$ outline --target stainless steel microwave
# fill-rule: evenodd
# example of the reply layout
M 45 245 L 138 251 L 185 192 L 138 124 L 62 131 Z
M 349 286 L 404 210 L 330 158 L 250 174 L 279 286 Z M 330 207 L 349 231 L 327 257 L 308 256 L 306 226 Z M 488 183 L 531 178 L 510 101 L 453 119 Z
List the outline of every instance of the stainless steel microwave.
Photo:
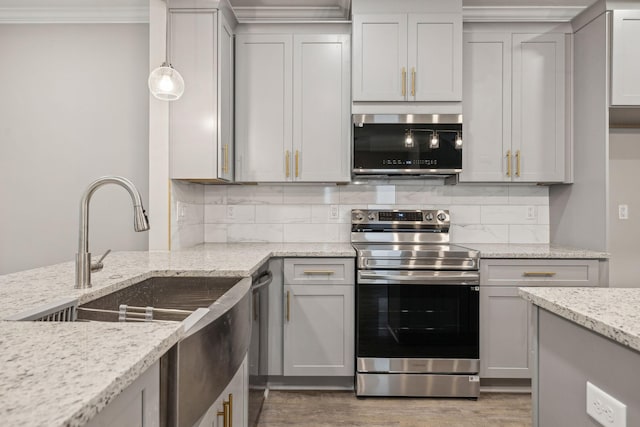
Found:
M 382 115 L 360 114 L 353 116 L 353 166 L 352 171 L 354 176 L 411 176 L 454 175 L 462 172 L 462 115 L 456 114 L 440 115 L 436 114 L 424 115 L 405 114 L 401 115 Z

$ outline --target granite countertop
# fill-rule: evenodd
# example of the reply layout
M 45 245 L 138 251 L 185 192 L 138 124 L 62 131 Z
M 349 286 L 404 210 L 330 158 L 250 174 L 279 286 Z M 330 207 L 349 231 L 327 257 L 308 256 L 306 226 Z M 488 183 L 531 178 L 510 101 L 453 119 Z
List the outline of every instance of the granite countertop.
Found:
M 82 426 L 94 416 L 178 341 L 184 333 L 181 322 L 158 322 L 137 324 L 68 322 L 5 322 L 0 322 L 0 415 L 5 425 Z M 74 264 L 70 262 L 0 276 L 0 304 L 3 319 L 63 299 L 76 299 L 81 304 L 153 276 L 207 276 L 248 277 L 271 257 L 319 256 L 324 257 L 352 257 L 356 254 L 350 244 L 211 244 L 180 251 L 124 252 L 113 253 L 105 261 L 104 270 L 92 274 L 92 289 L 74 289 Z
M 605 252 L 595 251 L 544 244 L 488 244 L 460 243 L 459 245 L 481 251 L 481 258 L 521 258 L 544 259 L 609 259 L 609 254 Z
M 640 288 L 577 288 L 569 287 L 559 288 L 537 287 L 520 288 L 519 293 L 523 298 L 544 309 L 609 338 L 629 348 L 640 351 L 640 299 Z
M 178 322 L 158 322 L 135 324 L 88 322 L 0 322 L 0 417 L 4 426 L 82 426 L 123 390 L 132 383 L 179 340 L 183 333 L 182 324 Z

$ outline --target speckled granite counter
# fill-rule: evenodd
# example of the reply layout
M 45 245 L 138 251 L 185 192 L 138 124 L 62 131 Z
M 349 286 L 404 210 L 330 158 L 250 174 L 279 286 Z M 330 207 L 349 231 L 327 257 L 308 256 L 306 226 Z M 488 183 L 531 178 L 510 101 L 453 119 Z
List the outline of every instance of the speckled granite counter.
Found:
M 17 322 L 0 322 L 0 418 L 5 426 L 80 426 L 84 424 L 138 377 L 180 339 L 182 332 L 181 322 L 158 322 L 138 324 L 101 323 Z
M 109 323 L 0 322 L 0 417 L 4 425 L 80 426 L 91 418 L 179 340 L 183 332 L 182 324 L 175 322 L 146 323 L 140 325 Z M 350 244 L 249 244 L 208 244 L 181 251 L 135 252 L 117 252 L 106 257 L 104 270 L 92 274 L 93 288 L 81 290 L 74 289 L 74 266 L 71 262 L 0 276 L 0 305 L 3 319 L 63 298 L 76 298 L 81 304 L 150 277 L 159 276 L 249 276 L 271 257 L 317 256 L 322 257 L 352 257 L 356 254 Z
M 272 256 L 281 257 L 307 256 L 330 257 L 355 257 L 355 252 L 350 244 L 308 243 L 285 243 L 279 244 L 244 243 L 240 244 L 207 244 L 179 251 L 135 252 L 117 252 L 109 255 L 105 260 L 103 270 L 92 274 L 92 289 L 74 289 L 74 263 L 70 262 L 0 276 L 0 311 L 3 319 L 29 309 L 33 309 L 55 300 L 66 297 L 77 298 L 81 304 L 153 276 L 209 276 L 248 277 Z
M 527 300 L 544 309 L 609 338 L 636 351 L 640 351 L 640 288 L 570 288 L 526 287 L 519 290 L 520 295 Z
M 488 244 L 460 243 L 460 245 L 480 251 L 482 258 L 523 258 L 546 259 L 608 259 L 609 253 L 573 248 L 563 247 L 545 244 Z

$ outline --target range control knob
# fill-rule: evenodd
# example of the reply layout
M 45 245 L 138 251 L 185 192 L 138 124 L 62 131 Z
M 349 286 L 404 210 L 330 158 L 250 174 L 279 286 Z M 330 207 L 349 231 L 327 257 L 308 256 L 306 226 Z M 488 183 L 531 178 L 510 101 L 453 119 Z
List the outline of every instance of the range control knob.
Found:
M 363 221 L 364 219 L 364 215 L 361 213 L 356 213 L 354 217 L 355 220 L 358 221 Z
M 376 219 L 376 215 L 373 213 L 369 213 L 368 218 L 371 221 L 375 221 Z
M 445 221 L 447 217 L 446 216 L 445 214 L 441 212 L 442 213 L 438 213 L 437 218 L 440 221 Z
M 428 221 L 432 221 L 433 219 L 433 214 L 430 212 L 425 215 L 425 220 Z

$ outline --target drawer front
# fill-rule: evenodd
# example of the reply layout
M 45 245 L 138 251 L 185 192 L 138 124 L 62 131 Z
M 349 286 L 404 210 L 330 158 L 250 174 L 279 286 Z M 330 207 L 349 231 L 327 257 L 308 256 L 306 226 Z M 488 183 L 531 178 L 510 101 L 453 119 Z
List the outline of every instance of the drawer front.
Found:
M 593 286 L 599 286 L 599 265 L 597 260 L 574 259 L 516 260 L 501 259 L 499 260 L 481 260 L 481 284 L 491 286 L 574 286 L 578 287 Z
M 325 284 L 350 285 L 355 284 L 355 260 L 352 258 L 288 258 L 284 260 L 284 285 L 303 284 Z

